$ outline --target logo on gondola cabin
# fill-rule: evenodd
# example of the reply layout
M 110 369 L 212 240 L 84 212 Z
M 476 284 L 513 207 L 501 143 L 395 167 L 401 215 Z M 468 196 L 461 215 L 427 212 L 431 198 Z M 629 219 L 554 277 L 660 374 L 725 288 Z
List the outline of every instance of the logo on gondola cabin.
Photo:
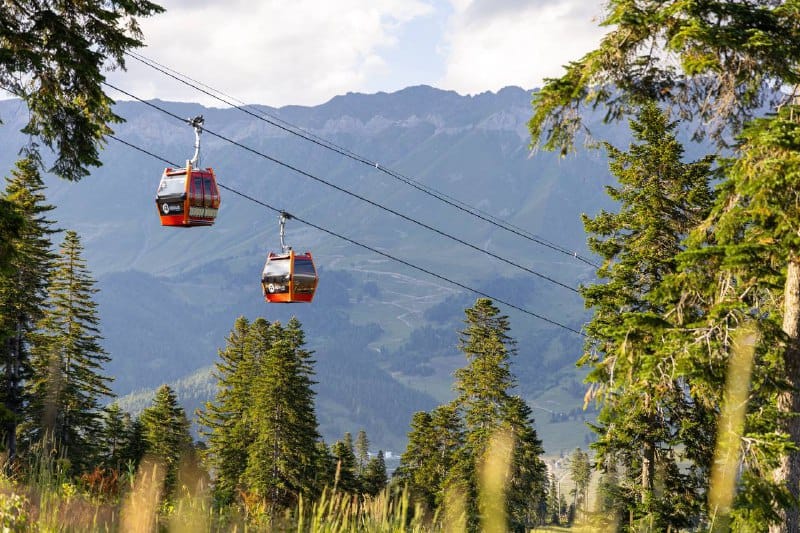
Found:
M 162 206 L 162 211 L 165 215 L 169 214 L 170 210 L 170 207 L 168 203 L 163 203 Z

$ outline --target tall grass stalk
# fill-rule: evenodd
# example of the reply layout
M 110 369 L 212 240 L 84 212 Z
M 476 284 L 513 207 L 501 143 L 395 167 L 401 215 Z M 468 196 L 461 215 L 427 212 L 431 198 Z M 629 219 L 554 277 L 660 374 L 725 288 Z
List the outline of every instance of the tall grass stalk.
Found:
M 711 531 L 717 532 L 728 531 L 729 525 L 729 516 L 736 488 L 736 480 L 739 467 L 740 443 L 744 427 L 753 363 L 755 347 L 758 337 L 757 332 L 751 324 L 739 331 L 734 339 L 732 355 L 727 369 L 726 386 L 723 395 L 723 403 L 719 417 L 717 441 L 712 469 L 708 499 L 712 522 Z

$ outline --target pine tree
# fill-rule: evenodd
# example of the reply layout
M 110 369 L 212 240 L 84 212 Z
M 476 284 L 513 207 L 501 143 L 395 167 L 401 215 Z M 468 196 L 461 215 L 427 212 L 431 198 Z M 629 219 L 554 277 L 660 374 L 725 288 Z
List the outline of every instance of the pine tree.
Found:
M 514 438 L 514 446 L 511 461 L 510 476 L 506 494 L 508 513 L 508 526 L 513 531 L 529 531 L 542 521 L 545 517 L 547 481 L 547 472 L 545 464 L 541 459 L 544 450 L 535 430 L 531 409 L 520 396 L 511 396 L 505 406 L 502 426 L 510 430 Z
M 617 213 L 603 211 L 594 218 L 583 217 L 590 248 L 603 258 L 604 263 L 597 276 L 606 281 L 582 288 L 581 292 L 594 314 L 586 329 L 587 337 L 584 355 L 578 362 L 591 368 L 587 380 L 602 406 L 595 429 L 600 436 L 594 445 L 600 461 L 618 461 L 626 467 L 626 471 L 640 482 L 636 507 L 630 514 L 635 521 L 644 517 L 657 528 L 686 527 L 687 516 L 669 513 L 675 494 L 655 495 L 656 472 L 674 471 L 664 466 L 666 462 L 679 460 L 675 451 L 681 442 L 676 439 L 674 428 L 709 422 L 710 413 L 691 404 L 680 381 L 682 376 L 674 369 L 665 373 L 663 363 L 680 357 L 674 347 L 687 339 L 674 332 L 664 316 L 667 308 L 655 295 L 667 276 L 677 273 L 676 256 L 682 251 L 685 236 L 702 221 L 710 209 L 710 157 L 690 164 L 682 162 L 683 148 L 674 135 L 676 126 L 652 103 L 643 106 L 636 120 L 630 121 L 635 140 L 626 153 L 606 143 L 612 172 L 619 184 L 607 187 L 609 196 L 621 204 Z M 704 498 L 705 487 L 701 484 L 690 487 L 688 505 L 700 505 Z M 689 453 L 708 451 L 713 444 L 713 433 L 702 428 L 706 445 Z M 710 465 L 702 458 L 692 467 L 703 469 Z
M 254 420 L 251 415 L 254 398 L 252 390 L 258 364 L 255 355 L 255 340 L 251 335 L 249 320 L 240 316 L 235 322 L 224 349 L 219 352 L 220 361 L 216 363 L 217 392 L 214 401 L 206 403 L 204 409 L 198 412 L 198 422 L 207 429 L 201 431 L 207 439 L 206 459 L 210 469 L 214 471 L 214 499 L 220 507 L 232 503 L 242 482 L 242 477 L 247 465 L 248 450 L 255 438 Z M 252 329 L 267 333 L 267 338 L 258 340 L 269 344 L 269 329 L 260 324 Z
M 510 369 L 510 358 L 515 352 L 514 342 L 508 334 L 510 327 L 508 317 L 502 315 L 489 299 L 478 299 L 473 307 L 466 310 L 465 329 L 461 331 L 460 348 L 467 358 L 468 365 L 455 371 L 457 396 L 453 403 L 462 417 L 464 428 L 464 446 L 458 450 L 444 486 L 456 486 L 465 495 L 469 528 L 476 528 L 479 514 L 484 511 L 478 507 L 475 464 L 486 455 L 490 437 L 501 428 L 510 429 L 515 438 L 515 452 L 512 459 L 512 485 L 507 494 L 507 513 L 513 520 L 510 526 L 516 529 L 525 528 L 536 516 L 544 500 L 547 483 L 544 466 L 539 457 L 543 452 L 534 428 L 530 410 L 522 399 L 509 394 L 516 383 Z
M 126 51 L 143 46 L 142 35 L 137 18 L 150 16 L 165 11 L 160 6 L 147 0 L 71 3 L 44 1 L 0 4 L 0 18 L 3 22 L 3 31 L 0 35 L 0 87 L 24 100 L 28 110 L 28 122 L 22 130 L 32 141 L 23 150 L 37 154 L 41 143 L 56 152 L 52 171 L 63 178 L 77 180 L 88 174 L 87 166 L 100 166 L 99 151 L 103 138 L 111 132 L 109 124 L 122 120 L 112 110 L 113 101 L 103 92 L 104 72 L 110 68 L 125 67 L 124 56 Z
M 550 474 L 549 488 L 547 492 L 547 520 L 554 525 L 560 525 L 559 494 L 557 483 L 554 474 Z
M 738 133 L 754 112 L 786 102 L 778 88 L 800 84 L 796 65 L 800 56 L 800 41 L 795 2 L 780 0 L 685 2 L 653 2 L 642 0 L 613 0 L 607 3 L 604 24 L 613 27 L 597 48 L 569 65 L 563 77 L 550 80 L 534 97 L 534 115 L 529 124 L 534 143 L 544 140 L 546 147 L 566 152 L 572 148 L 575 133 L 581 128 L 580 107 L 610 104 L 606 119 L 618 119 L 644 99 L 660 100 L 679 110 L 682 118 L 700 117 L 696 138 L 709 132 L 722 146 Z M 769 201 L 760 205 L 763 229 L 777 230 L 787 241 L 771 241 L 785 255 L 777 267 L 744 246 L 732 257 L 721 253 L 716 241 L 737 239 L 747 226 L 729 220 L 715 227 L 715 220 L 704 229 L 714 231 L 705 250 L 702 246 L 683 257 L 688 270 L 683 287 L 695 287 L 693 293 L 674 306 L 677 314 L 685 311 L 696 316 L 715 318 L 709 307 L 722 313 L 716 326 L 706 323 L 705 332 L 729 332 L 740 317 L 756 317 L 770 347 L 763 350 L 760 361 L 775 360 L 773 314 L 763 308 L 775 294 L 763 286 L 776 281 L 774 271 L 786 266 L 781 328 L 789 340 L 779 365 L 766 364 L 785 379 L 785 390 L 770 401 L 766 390 L 755 406 L 770 418 L 775 408 L 781 413 L 782 431 L 791 444 L 783 447 L 781 465 L 773 473 L 775 486 L 790 489 L 789 499 L 774 491 L 767 476 L 758 473 L 740 484 L 742 502 L 771 500 L 763 509 L 774 533 L 800 529 L 800 399 L 796 378 L 800 360 L 800 264 L 796 259 L 793 233 L 780 231 L 781 213 L 770 211 Z M 793 110 L 783 108 L 784 118 L 772 121 L 773 129 L 760 120 L 747 135 L 760 131 L 745 141 L 750 147 L 738 153 L 744 161 L 740 169 L 760 167 L 768 173 L 762 199 L 775 192 L 776 204 L 784 203 L 793 187 L 788 181 L 775 188 L 776 169 L 789 170 L 784 176 L 792 181 L 794 152 L 792 137 Z M 686 352 L 700 355 L 697 361 L 686 360 L 691 368 L 700 370 L 699 387 L 711 391 L 710 401 L 704 402 L 711 410 L 717 407 L 713 375 L 728 356 L 730 335 L 714 335 L 703 340 L 708 349 L 702 354 L 693 345 L 682 345 Z M 747 208 L 748 197 L 736 191 L 740 184 L 722 183 L 720 210 L 733 213 Z M 749 245 L 769 245 L 773 236 L 766 230 L 762 242 Z M 763 284 L 748 269 L 766 271 Z M 742 283 L 753 290 L 740 292 L 748 301 L 736 301 Z M 771 388 L 768 378 L 755 387 Z M 761 433 L 771 435 L 769 420 Z M 780 515 L 773 515 L 768 507 L 780 509 Z M 748 183 L 759 184 L 754 173 Z M 716 283 L 705 283 L 702 279 L 716 278 Z M 776 443 L 768 442 L 766 448 L 775 448 Z M 709 261 L 701 266 L 699 256 Z M 755 377 L 762 373 L 757 364 Z M 772 319 L 763 321 L 764 312 Z
M 591 478 L 591 464 L 589 455 L 580 448 L 576 448 L 576 450 L 570 455 L 569 462 L 570 477 L 575 485 L 576 495 L 576 512 L 587 510 L 588 500 L 588 491 Z
M 111 379 L 101 373 L 103 364 L 110 359 L 100 344 L 101 339 L 98 328 L 97 304 L 91 299 L 97 289 L 82 257 L 82 247 L 78 235 L 72 231 L 67 231 L 49 283 L 49 307 L 40 325 L 33 351 L 33 375 L 27 387 L 31 398 L 28 417 L 27 441 L 34 442 L 50 439 L 75 472 L 79 472 L 89 464 L 96 450 L 94 436 L 99 433 L 101 426 L 100 398 L 112 396 L 108 385 Z
M 359 479 L 363 477 L 365 469 L 369 461 L 369 442 L 365 431 L 362 428 L 358 433 L 356 438 L 354 451 L 356 456 L 357 465 L 356 466 L 356 474 Z
M 123 461 L 123 453 L 128 443 L 127 438 L 131 422 L 129 414 L 123 412 L 118 403 L 115 402 L 104 409 L 103 425 L 100 433 L 97 439 L 97 443 L 99 450 L 98 458 L 100 463 L 98 466 L 103 466 L 114 469 L 121 473 L 125 465 Z
M 247 466 L 244 475 L 248 490 L 266 501 L 271 517 L 277 511 L 295 503 L 301 495 L 312 495 L 316 489 L 317 443 L 320 437 L 314 408 L 313 375 L 313 363 L 310 352 L 304 349 L 304 335 L 298 321 L 292 318 L 283 329 L 278 322 L 271 325 L 259 318 L 250 326 L 257 352 L 258 367 L 253 379 L 253 403 L 249 416 L 254 419 L 255 437 L 248 450 Z
M 16 239 L 5 241 L 13 247 L 13 255 L 9 263 L 10 271 L 8 276 L 0 276 L 0 331 L 9 332 L 0 344 L 0 363 L 4 368 L 2 379 L 2 399 L 4 410 L 2 421 L 4 443 L 11 459 L 16 456 L 16 428 L 25 402 L 23 384 L 31 375 L 30 348 L 33 334 L 37 323 L 44 315 L 48 281 L 55 257 L 51 250 L 50 235 L 54 233 L 53 222 L 45 218 L 54 207 L 45 203 L 44 185 L 35 163 L 30 157 L 18 161 L 2 197 L 23 223 Z
M 361 478 L 362 484 L 362 492 L 368 495 L 374 496 L 381 492 L 386 487 L 388 480 L 387 470 L 383 451 L 379 450 L 377 454 L 368 461 Z
M 359 492 L 358 481 L 356 475 L 356 458 L 351 434 L 346 432 L 343 439 L 334 443 L 331 448 L 331 453 L 336 464 L 336 481 L 335 485 L 337 489 L 346 493 L 354 494 Z
M 162 385 L 157 391 L 151 406 L 143 410 L 140 418 L 142 425 L 146 454 L 151 455 L 163 462 L 165 468 L 164 493 L 166 499 L 174 497 L 179 477 L 179 468 L 183 458 L 192 455 L 193 449 L 191 436 L 189 430 L 190 425 L 184 410 L 179 404 L 173 390 L 167 385 Z

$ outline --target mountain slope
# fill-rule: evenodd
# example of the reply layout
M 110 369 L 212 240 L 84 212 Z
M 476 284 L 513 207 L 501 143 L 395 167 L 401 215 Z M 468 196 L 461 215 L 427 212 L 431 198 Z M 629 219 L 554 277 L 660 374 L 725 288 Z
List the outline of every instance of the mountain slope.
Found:
M 292 220 L 287 225 L 287 242 L 299 250 L 312 250 L 322 279 L 313 305 L 268 306 L 261 299 L 258 278 L 267 251 L 279 247 L 277 213 L 224 190 L 221 212 L 215 227 L 180 230 L 159 227 L 153 195 L 165 163 L 111 140 L 103 153 L 103 166 L 78 184 L 49 179 L 48 199 L 58 207 L 54 215 L 60 226 L 81 232 L 89 265 L 99 280 L 101 317 L 117 393 L 123 394 L 178 379 L 211 365 L 237 315 L 285 321 L 297 314 L 316 353 L 320 418 L 328 440 L 364 426 L 375 445 L 401 449 L 412 411 L 429 408 L 450 396 L 451 370 L 464 363 L 455 346 L 464 311 L 477 295 Z M 234 109 L 203 108 L 194 104 L 154 101 L 182 117 L 204 114 L 208 131 L 203 136 L 202 164 L 212 166 L 223 184 L 336 233 L 579 330 L 586 316 L 578 295 L 423 228 L 429 226 L 574 287 L 592 278 L 587 265 L 469 216 L 373 168 L 325 150 Z M 526 124 L 530 114 L 530 92 L 514 87 L 470 97 L 422 86 L 387 94 L 347 94 L 316 107 L 259 108 L 435 189 L 585 255 L 579 214 L 594 213 L 607 202 L 602 189 L 609 177 L 603 154 L 585 151 L 568 159 L 529 151 Z M 582 346 L 580 337 L 512 309 L 504 309 L 512 318 L 512 333 L 520 344 L 514 367 L 522 393 L 532 400 L 575 379 L 574 362 Z M 142 103 L 120 102 L 115 110 L 128 121 L 115 127 L 117 136 L 179 165 L 192 154 L 192 129 Z M 24 138 L 17 133 L 26 113 L 17 101 L 0 101 L 0 169 L 10 169 Z M 314 179 L 215 137 L 211 131 L 312 175 Z M 322 183 L 321 179 L 413 219 L 409 221 Z M 564 412 L 580 405 L 580 399 L 569 398 Z

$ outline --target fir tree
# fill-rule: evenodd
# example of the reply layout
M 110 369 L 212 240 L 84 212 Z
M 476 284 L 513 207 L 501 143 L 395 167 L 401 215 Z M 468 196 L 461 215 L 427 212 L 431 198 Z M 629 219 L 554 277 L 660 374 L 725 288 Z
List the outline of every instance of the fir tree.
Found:
M 545 519 L 543 510 L 546 506 L 547 473 L 545 464 L 541 459 L 544 450 L 533 426 L 532 410 L 520 396 L 511 396 L 504 409 L 503 427 L 509 429 L 514 438 L 514 445 L 511 461 L 510 476 L 506 490 L 509 528 L 513 531 L 528 531 Z
M 3 198 L 23 223 L 16 238 L 4 242 L 14 247 L 9 266 L 11 270 L 7 276 L 0 276 L 0 332 L 7 331 L 5 339 L 0 342 L 0 363 L 5 368 L 2 377 L 3 426 L 4 443 L 11 459 L 16 455 L 16 429 L 25 402 L 23 384 L 31 375 L 30 348 L 37 322 L 43 318 L 47 292 L 47 285 L 55 257 L 51 250 L 50 235 L 54 233 L 53 223 L 45 217 L 54 207 L 45 203 L 44 185 L 35 163 L 30 157 L 18 161 L 11 179 L 7 179 L 7 185 Z
M 24 150 L 37 154 L 41 143 L 56 152 L 52 171 L 63 178 L 77 180 L 88 174 L 87 166 L 100 166 L 99 151 L 103 138 L 111 132 L 109 124 L 122 120 L 112 112 L 113 101 L 103 92 L 104 72 L 110 68 L 124 67 L 124 52 L 144 45 L 137 18 L 150 16 L 165 11 L 159 5 L 145 0 L 114 2 L 67 3 L 45 0 L 40 2 L 0 3 L 0 18 L 3 22 L 3 31 L 0 35 L 0 86 L 24 101 L 28 110 L 28 122 L 23 129 L 24 134 L 39 141 L 30 143 Z
M 363 492 L 368 495 L 374 496 L 381 492 L 386 487 L 388 480 L 387 470 L 383 451 L 379 450 L 377 454 L 368 461 L 361 479 Z
M 357 463 L 356 470 L 357 477 L 360 479 L 364 474 L 365 469 L 369 461 L 369 442 L 365 431 L 362 428 L 358 433 L 356 438 L 354 451 L 356 456 Z
M 181 460 L 193 453 L 191 436 L 189 432 L 189 423 L 184 410 L 179 404 L 173 390 L 167 385 L 162 385 L 157 391 L 151 406 L 143 410 L 140 418 L 142 425 L 146 454 L 151 455 L 163 462 L 165 468 L 164 493 L 166 499 L 174 497 L 177 486 Z
M 570 456 L 569 461 L 569 465 L 570 477 L 575 485 L 576 495 L 576 512 L 586 511 L 588 503 L 588 491 L 591 478 L 591 465 L 589 455 L 578 447 Z
M 247 489 L 266 501 L 271 517 L 277 511 L 295 503 L 301 495 L 311 496 L 316 488 L 315 475 L 317 447 L 319 436 L 314 408 L 313 375 L 313 363 L 310 352 L 304 349 L 304 335 L 298 321 L 292 318 L 283 329 L 279 323 L 271 325 L 258 318 L 250 327 L 257 353 L 258 368 L 253 378 L 253 402 L 249 416 L 254 419 L 255 437 L 248 450 L 247 466 L 244 475 Z
M 358 481 L 356 475 L 356 459 L 351 434 L 346 432 L 343 439 L 335 442 L 331 448 L 331 453 L 336 464 L 336 488 L 341 491 L 354 494 L 358 492 Z
M 204 409 L 198 412 L 199 423 L 206 428 L 201 433 L 206 436 L 208 448 L 205 453 L 207 463 L 214 472 L 214 496 L 218 505 L 224 506 L 232 503 L 240 486 L 247 463 L 248 451 L 255 438 L 254 420 L 251 414 L 254 399 L 252 389 L 258 364 L 255 355 L 255 340 L 251 334 L 249 320 L 240 316 L 235 322 L 224 349 L 219 352 L 220 361 L 216 363 L 217 392 L 213 402 L 206 402 Z M 260 324 L 252 330 L 266 333 L 266 339 L 262 338 L 258 342 L 269 342 L 269 329 Z
M 546 489 L 546 475 L 540 456 L 543 452 L 535 431 L 529 409 L 523 400 L 509 393 L 516 383 L 510 369 L 510 357 L 515 353 L 514 342 L 508 334 L 510 328 L 508 317 L 502 315 L 489 299 L 478 299 L 473 307 L 466 310 L 465 328 L 461 333 L 460 348 L 467 358 L 468 365 L 455 371 L 457 396 L 453 403 L 462 417 L 464 430 L 464 445 L 457 452 L 444 485 L 456 487 L 465 495 L 469 527 L 477 528 L 478 515 L 483 511 L 477 507 L 476 462 L 486 454 L 490 437 L 501 428 L 510 429 L 515 438 L 515 452 L 512 459 L 512 485 L 508 493 L 508 514 L 513 520 L 510 526 L 516 529 L 525 528 L 535 517 L 543 503 Z
M 636 506 L 630 513 L 635 521 L 643 518 L 660 528 L 687 526 L 686 516 L 669 514 L 674 494 L 655 495 L 656 472 L 673 472 L 664 463 L 681 459 L 674 453 L 680 443 L 675 434 L 675 427 L 699 427 L 713 421 L 710 412 L 695 408 L 681 383 L 681 375 L 674 370 L 664 372 L 663 361 L 676 361 L 676 346 L 686 339 L 679 334 L 675 337 L 670 324 L 664 317 L 666 306 L 656 298 L 656 292 L 667 277 L 677 272 L 676 256 L 683 248 L 682 240 L 708 213 L 711 203 L 709 184 L 711 158 L 688 164 L 682 161 L 683 148 L 675 137 L 675 125 L 652 103 L 643 106 L 637 119 L 630 122 L 635 141 L 626 153 L 606 143 L 612 172 L 619 185 L 606 187 L 610 197 L 621 204 L 617 213 L 603 211 L 594 218 L 584 217 L 590 248 L 605 260 L 597 275 L 606 281 L 581 288 L 587 306 L 595 311 L 588 326 L 585 353 L 578 363 L 592 367 L 587 379 L 592 385 L 592 392 L 602 405 L 595 430 L 600 434 L 594 446 L 602 463 L 607 459 L 623 463 L 626 472 L 640 481 Z M 702 505 L 705 487 L 700 484 L 692 487 L 687 505 Z M 705 436 L 704 446 L 689 453 L 707 453 L 713 444 L 713 433 L 703 428 L 699 437 Z M 706 454 L 691 467 L 703 469 L 708 467 Z M 683 479 L 687 485 L 703 476 Z
M 97 304 L 91 299 L 97 289 L 82 257 L 82 248 L 78 235 L 72 231 L 67 231 L 49 283 L 49 307 L 40 325 L 41 331 L 37 336 L 33 354 L 33 376 L 29 383 L 30 404 L 29 427 L 25 428 L 30 443 L 51 438 L 61 455 L 69 461 L 74 471 L 79 472 L 89 464 L 95 452 L 95 438 L 101 427 L 100 398 L 111 396 L 109 386 L 110 378 L 102 374 L 102 365 L 110 359 L 100 344 L 101 339 L 98 328 Z

